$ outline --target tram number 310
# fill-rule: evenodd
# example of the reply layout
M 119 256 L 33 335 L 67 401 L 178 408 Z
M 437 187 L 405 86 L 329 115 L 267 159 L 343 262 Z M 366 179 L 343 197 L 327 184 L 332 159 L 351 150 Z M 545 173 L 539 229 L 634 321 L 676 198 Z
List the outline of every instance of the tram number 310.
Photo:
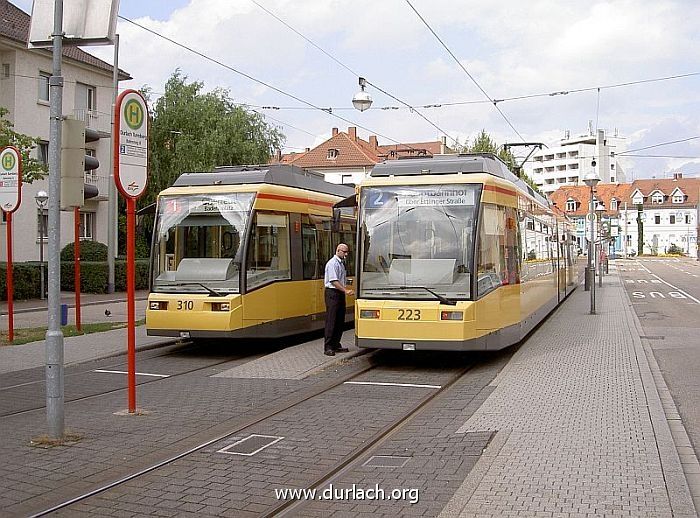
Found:
M 398 320 L 421 320 L 421 313 L 419 309 L 399 309 Z
M 194 303 L 190 300 L 178 300 L 177 303 L 177 310 L 193 310 Z

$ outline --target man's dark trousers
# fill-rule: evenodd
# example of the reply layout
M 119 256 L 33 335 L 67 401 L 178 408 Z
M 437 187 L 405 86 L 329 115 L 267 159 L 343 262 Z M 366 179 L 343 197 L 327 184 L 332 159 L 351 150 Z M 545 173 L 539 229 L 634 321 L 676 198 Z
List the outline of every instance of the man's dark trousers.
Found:
M 341 347 L 340 341 L 343 331 L 346 307 L 345 294 L 339 290 L 331 288 L 325 288 L 325 294 L 326 316 L 324 338 L 324 351 L 336 350 Z

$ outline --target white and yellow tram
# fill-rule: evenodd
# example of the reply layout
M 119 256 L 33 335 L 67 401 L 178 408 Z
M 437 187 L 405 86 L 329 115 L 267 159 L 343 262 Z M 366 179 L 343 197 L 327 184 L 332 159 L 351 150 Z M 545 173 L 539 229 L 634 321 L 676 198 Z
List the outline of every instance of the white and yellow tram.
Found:
M 560 213 L 556 214 L 545 199 L 512 173 L 502 161 L 490 154 L 444 156 L 425 159 L 393 160 L 377 165 L 359 187 L 358 200 L 359 208 L 355 316 L 356 342 L 359 347 L 413 350 L 487 350 L 504 348 L 519 341 L 576 287 L 575 244 L 571 223 Z
M 324 326 L 324 264 L 333 255 L 337 242 L 347 242 L 353 252 L 356 229 L 354 214 L 333 216 L 335 203 L 355 192 L 353 187 L 329 183 L 319 174 L 288 165 L 221 167 L 211 172 L 182 174 L 173 185 L 158 195 L 151 257 L 150 290 L 146 315 L 147 335 L 205 338 L 227 337 L 238 338 L 258 337 L 271 338 L 318 329 Z M 353 301 L 350 297 L 346 321 L 353 319 Z M 354 253 L 348 257 L 348 271 L 353 271 Z

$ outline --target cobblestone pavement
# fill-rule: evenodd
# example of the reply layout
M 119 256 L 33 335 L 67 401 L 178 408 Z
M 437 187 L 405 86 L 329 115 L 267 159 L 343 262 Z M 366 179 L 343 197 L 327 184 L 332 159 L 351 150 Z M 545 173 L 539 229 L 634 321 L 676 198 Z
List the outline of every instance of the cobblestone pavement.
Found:
M 578 289 L 520 348 L 492 355 L 479 354 L 475 369 L 393 434 L 375 450 L 371 450 L 320 488 L 351 489 L 418 490 L 417 503 L 406 493 L 403 499 L 357 499 L 305 500 L 291 510 L 290 515 L 311 516 L 392 515 L 441 516 L 696 516 L 669 427 L 654 379 L 663 384 L 647 360 L 618 276 L 610 274 L 598 294 L 599 315 L 588 315 L 588 293 Z M 284 401 L 313 387 L 379 362 L 381 369 L 367 372 L 362 379 L 385 382 L 442 384 L 459 365 L 455 355 L 442 368 L 424 363 L 425 356 L 400 354 L 341 355 L 328 362 L 315 343 L 305 360 L 285 374 L 282 350 L 244 373 L 240 360 L 139 386 L 138 405 L 146 413 L 136 416 L 118 415 L 125 408 L 125 390 L 66 404 L 66 427 L 81 437 L 75 444 L 47 449 L 32 447 L 28 441 L 45 430 L 45 415 L 41 410 L 0 418 L 0 510 L 8 516 L 27 516 L 218 437 L 261 413 L 274 411 Z M 343 385 L 144 476 L 57 512 L 66 516 L 188 516 L 257 516 L 278 503 L 274 489 L 303 488 L 345 455 L 363 446 L 376 432 L 427 394 L 428 387 Z M 284 437 L 250 457 L 219 452 L 251 434 Z M 387 467 L 381 457 L 365 465 L 371 456 L 397 456 L 398 467 Z M 70 384 L 90 384 L 90 377 L 66 377 L 67 392 Z M 0 376 L 0 386 L 6 386 L 9 374 Z
M 459 428 L 458 434 L 491 431 L 497 434 L 485 454 L 440 516 L 635 516 L 696 516 L 684 480 L 678 480 L 680 466 L 648 367 L 627 301 L 617 276 L 608 276 L 604 287 L 598 290 L 598 315 L 586 315 L 587 292 L 580 290 L 516 354 L 508 365 L 493 382 L 494 391 L 478 411 Z

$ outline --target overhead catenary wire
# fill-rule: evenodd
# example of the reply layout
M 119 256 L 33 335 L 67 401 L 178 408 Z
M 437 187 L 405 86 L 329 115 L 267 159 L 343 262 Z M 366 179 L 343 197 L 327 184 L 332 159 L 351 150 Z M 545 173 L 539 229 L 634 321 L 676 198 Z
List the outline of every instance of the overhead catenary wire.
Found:
M 390 137 L 334 113 L 329 109 L 325 109 L 297 96 L 259 79 L 222 62 L 204 53 L 177 41 L 141 24 L 119 14 L 119 18 L 135 26 L 190 52 L 248 79 L 305 105 L 328 114 L 345 122 L 388 140 L 398 145 L 405 145 L 410 148 L 410 146 Z
M 524 143 L 525 140 L 523 136 L 522 136 L 498 106 L 498 102 L 490 96 L 488 94 L 468 71 L 464 66 L 423 17 L 416 9 L 409 0 L 404 0 L 428 29 L 458 65 L 484 95 L 493 105 L 505 121 Z
M 299 31 L 268 9 L 255 0 L 249 0 L 265 12 L 277 20 L 322 53 L 356 77 L 362 76 L 362 74 L 356 72 L 351 68 L 336 58 Z M 371 81 L 365 79 L 366 83 L 384 94 L 400 103 L 419 116 L 438 131 L 452 140 L 455 144 L 459 146 L 459 142 L 422 113 L 415 107 L 395 96 Z

